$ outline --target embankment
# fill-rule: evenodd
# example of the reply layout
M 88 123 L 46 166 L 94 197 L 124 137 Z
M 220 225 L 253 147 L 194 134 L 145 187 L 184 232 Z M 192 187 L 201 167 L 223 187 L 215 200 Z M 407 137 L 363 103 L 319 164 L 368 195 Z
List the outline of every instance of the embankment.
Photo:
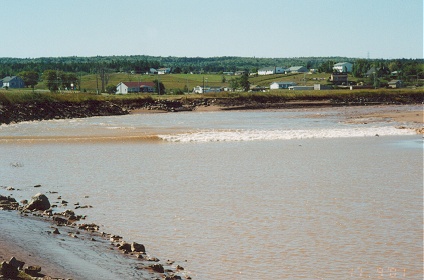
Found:
M 423 93 L 418 90 L 395 92 L 388 90 L 380 92 L 355 92 L 346 90 L 342 92 L 331 91 L 320 93 L 275 94 L 271 93 L 241 93 L 225 96 L 198 96 L 170 97 L 166 99 L 155 97 L 141 98 L 137 96 L 126 98 L 113 97 L 105 99 L 92 99 L 75 102 L 39 98 L 17 102 L 0 102 L 0 124 L 7 124 L 15 122 L 56 119 L 79 118 L 98 116 L 123 115 L 137 109 L 158 110 L 168 112 L 191 111 L 199 107 L 205 107 L 213 105 L 223 110 L 269 109 L 312 107 L 333 106 L 353 106 L 387 104 L 423 104 Z

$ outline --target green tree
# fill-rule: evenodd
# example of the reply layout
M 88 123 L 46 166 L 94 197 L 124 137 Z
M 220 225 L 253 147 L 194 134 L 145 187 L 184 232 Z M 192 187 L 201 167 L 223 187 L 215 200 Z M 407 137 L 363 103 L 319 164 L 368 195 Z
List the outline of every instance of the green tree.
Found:
M 116 94 L 117 89 L 116 86 L 112 85 L 107 85 L 106 88 L 106 92 L 110 94 Z
M 61 71 L 51 70 L 45 70 L 42 76 L 43 80 L 47 87 L 50 91 L 54 92 L 58 90 L 61 84 Z
M 233 91 L 240 87 L 239 79 L 237 78 L 233 78 L 229 80 L 229 86 Z
M 248 79 L 248 75 L 246 71 L 240 78 L 239 81 L 240 86 L 242 87 L 245 92 L 246 90 L 246 92 L 250 90 L 250 83 Z
M 155 92 L 161 95 L 165 94 L 165 88 L 164 84 L 157 79 L 156 78 L 153 82 L 155 85 Z
M 21 77 L 25 84 L 25 86 L 30 87 L 34 90 L 35 85 L 39 84 L 38 83 L 39 78 L 39 74 L 37 72 L 33 71 L 23 71 L 19 73 L 18 76 Z
M 79 81 L 77 75 L 74 73 L 62 73 L 61 78 L 62 83 L 62 87 L 68 89 L 72 89 L 77 88 L 78 83 Z

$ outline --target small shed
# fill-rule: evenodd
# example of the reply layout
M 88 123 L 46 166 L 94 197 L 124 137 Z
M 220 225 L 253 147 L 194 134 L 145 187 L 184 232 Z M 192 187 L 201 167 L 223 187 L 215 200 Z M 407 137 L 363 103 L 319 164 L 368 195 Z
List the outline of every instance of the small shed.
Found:
M 270 84 L 270 89 L 287 89 L 291 86 L 295 86 L 297 84 L 293 82 L 274 82 Z
M 402 86 L 402 81 L 400 80 L 392 80 L 388 83 L 388 87 L 391 88 L 401 88 Z

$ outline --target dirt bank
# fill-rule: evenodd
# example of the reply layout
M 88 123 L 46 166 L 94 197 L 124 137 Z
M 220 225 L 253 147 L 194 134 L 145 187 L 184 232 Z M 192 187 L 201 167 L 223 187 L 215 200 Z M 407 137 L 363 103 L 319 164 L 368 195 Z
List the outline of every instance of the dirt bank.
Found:
M 417 104 L 423 104 L 423 95 L 414 93 L 412 94 L 379 94 L 358 96 L 353 94 L 349 95 L 335 95 L 330 97 L 326 96 L 303 97 L 287 99 L 286 97 L 274 95 L 254 95 L 223 98 L 207 97 L 183 97 L 176 99 L 166 99 L 138 98 L 130 99 L 92 100 L 81 102 L 35 101 L 13 104 L 0 103 L 0 124 L 8 124 L 14 122 L 41 120 L 75 118 L 82 118 L 96 116 L 123 115 L 132 112 L 171 112 L 217 110 L 279 109 L 302 108 L 333 107 L 350 106 L 362 106 L 386 104 L 386 105 Z

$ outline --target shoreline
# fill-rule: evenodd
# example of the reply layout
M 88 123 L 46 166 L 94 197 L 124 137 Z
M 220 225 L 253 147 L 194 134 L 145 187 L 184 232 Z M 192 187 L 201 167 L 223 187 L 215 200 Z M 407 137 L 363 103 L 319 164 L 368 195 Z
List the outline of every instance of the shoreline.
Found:
M 307 95 L 300 94 L 296 97 L 281 95 L 242 94 L 238 96 L 220 97 L 194 96 L 175 98 L 171 97 L 162 99 L 154 99 L 150 96 L 142 98 L 136 96 L 126 99 L 115 98 L 111 99 L 91 99 L 80 101 L 70 101 L 43 99 L 43 97 L 14 103 L 10 102 L 0 103 L 0 125 L 28 121 L 34 121 L 58 119 L 84 118 L 98 116 L 104 116 L 123 115 L 135 113 L 148 113 L 197 111 L 201 112 L 213 110 L 257 110 L 280 109 L 327 108 L 389 105 L 422 105 L 424 101 L 421 93 L 415 92 L 382 92 L 372 94 L 360 92 L 355 92 L 339 94 L 335 93 L 322 95 L 317 94 Z
M 124 241 L 121 236 L 101 232 L 100 227 L 95 224 L 87 224 L 83 222 L 85 216 L 75 216 L 72 210 L 68 209 L 61 212 L 54 212 L 53 209 L 59 210 L 54 205 L 47 210 L 31 210 L 25 209 L 28 204 L 14 202 L 14 198 L 0 195 L 0 215 L 2 223 L 2 233 L 0 237 L 0 262 L 8 262 L 13 257 L 20 261 L 25 262 L 25 266 L 40 267 L 42 271 L 30 276 L 46 279 L 135 279 L 191 279 L 182 266 L 178 265 L 173 261 L 168 260 L 164 262 L 148 254 L 148 250 L 140 243 Z

